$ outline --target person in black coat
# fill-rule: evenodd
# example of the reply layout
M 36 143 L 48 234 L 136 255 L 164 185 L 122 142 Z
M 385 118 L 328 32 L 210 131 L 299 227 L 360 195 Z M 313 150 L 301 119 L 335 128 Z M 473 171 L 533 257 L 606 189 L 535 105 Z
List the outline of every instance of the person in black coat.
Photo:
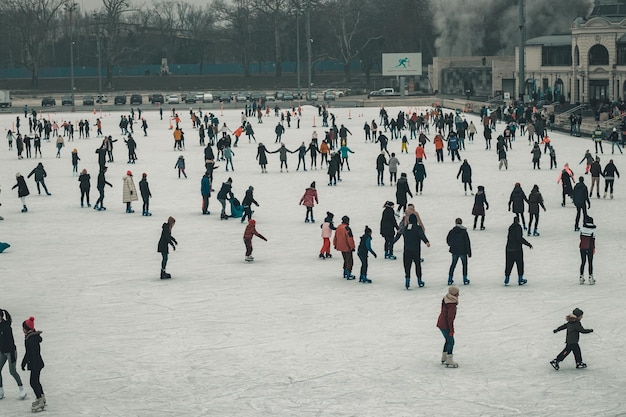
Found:
M 467 195 L 467 191 L 468 185 L 472 196 L 474 195 L 472 185 L 472 171 L 470 166 L 466 159 L 464 159 L 461 165 L 457 174 L 457 180 L 461 175 L 461 180 L 464 186 L 465 195 Z
M 413 195 L 410 190 L 406 173 L 401 173 L 400 179 L 396 182 L 396 198 L 398 206 L 397 210 L 399 213 L 401 209 L 406 211 L 407 203 L 407 193 L 413 199 Z
M 340 170 L 340 156 L 338 152 L 331 154 L 330 162 L 329 160 L 328 164 L 328 168 L 327 172 L 329 176 L 329 181 L 328 186 L 336 186 L 338 177 Z
M 24 388 L 19 374 L 16 369 L 17 351 L 11 326 L 12 324 L 12 317 L 8 311 L 0 309 L 0 373 L 5 364 L 8 360 L 9 366 L 9 372 L 18 384 L 19 392 L 19 398 L 23 400 L 26 396 L 26 392 Z M 4 398 L 4 389 L 0 384 L 0 399 Z
M 455 221 L 455 226 L 449 232 L 446 240 L 449 247 L 449 251 L 452 255 L 452 261 L 449 270 L 448 285 L 452 285 L 454 283 L 453 278 L 453 274 L 459 259 L 460 259 L 462 263 L 463 281 L 464 285 L 468 285 L 471 281 L 467 278 L 468 272 L 468 258 L 472 256 L 470 239 L 466 227 L 462 225 L 462 219 L 458 217 Z
M 142 197 L 143 202 L 142 211 L 142 216 L 149 216 L 153 215 L 149 212 L 149 200 L 152 196 L 151 197 L 151 192 L 149 188 L 149 184 L 147 180 L 147 174 L 143 172 L 142 178 L 139 182 L 140 193 Z
M 428 248 L 430 244 L 422 228 L 418 223 L 418 219 L 415 214 L 411 214 L 408 219 L 408 223 L 404 229 L 402 235 L 404 238 L 403 262 L 405 271 L 405 288 L 408 290 L 410 286 L 410 278 L 411 266 L 415 263 L 416 275 L 419 288 L 425 285 L 422 280 L 421 259 L 421 242 L 425 243 Z
M 103 205 L 105 185 L 112 187 L 112 184 L 106 181 L 105 174 L 107 170 L 106 166 L 100 170 L 97 180 L 97 189 L 99 192 L 99 197 L 94 206 L 94 210 L 98 210 L 102 211 L 107 209 Z
M 91 207 L 90 202 L 89 196 L 90 190 L 90 174 L 88 174 L 86 169 L 83 169 L 81 173 L 78 178 L 78 182 L 80 183 L 79 187 L 81 192 L 81 207 L 84 207 L 84 200 L 86 196 L 87 207 Z
M 168 260 L 169 248 L 170 244 L 175 252 L 177 243 L 176 239 L 170 234 L 175 224 L 175 219 L 170 216 L 165 224 L 163 222 L 162 228 L 162 232 L 158 243 L 157 252 L 161 253 L 162 257 L 160 279 L 167 279 L 171 278 L 171 274 L 166 272 L 166 268 Z
M 379 186 L 383 186 L 384 184 L 384 173 L 385 165 L 388 165 L 388 163 L 385 156 L 385 152 L 381 151 L 376 160 L 377 178 L 377 182 Z
M 512 211 L 518 218 L 521 217 L 522 224 L 524 230 L 526 230 L 526 226 L 524 214 L 524 202 L 528 203 L 528 200 L 519 182 L 516 182 L 514 188 L 511 193 L 508 205 L 508 211 Z
M 128 161 L 127 163 L 131 164 L 135 164 L 136 158 L 137 160 L 136 151 L 137 145 L 135 140 L 133 139 L 132 135 L 129 134 L 127 139 L 124 140 L 127 146 L 128 150 Z
M 583 219 L 587 217 L 587 209 L 590 208 L 590 202 L 588 189 L 584 183 L 584 177 L 580 176 L 579 181 L 573 188 L 573 200 L 575 207 L 576 205 L 577 212 L 575 220 L 575 226 L 574 231 L 580 231 L 579 224 L 581 211 L 583 215 Z
M 605 186 L 603 199 L 607 197 L 607 193 L 610 188 L 610 198 L 613 199 L 614 181 L 616 175 L 619 179 L 620 175 L 619 172 L 614 164 L 613 159 L 611 159 L 604 169 L 602 175 L 605 180 Z
M 20 198 L 23 205 L 22 213 L 28 211 L 27 207 L 25 203 L 25 197 L 29 195 L 29 190 L 25 181 L 24 177 L 18 172 L 16 175 L 16 184 L 11 188 L 13 189 L 18 188 L 18 198 Z
M 472 210 L 472 214 L 474 217 L 473 230 L 476 230 L 478 217 L 481 217 L 481 221 L 480 230 L 485 230 L 484 224 L 485 214 L 489 208 L 489 204 L 487 201 L 484 186 L 480 185 L 477 188 L 477 192 L 475 196 L 474 204 Z
M 232 187 L 232 178 L 229 177 L 227 181 L 223 183 L 217 195 L 217 200 L 221 203 L 222 207 L 221 214 L 221 220 L 228 219 L 228 215 L 226 215 L 226 200 L 233 198 Z
M 523 238 L 523 233 L 522 228 L 519 224 L 519 218 L 516 216 L 508 229 L 508 232 L 506 246 L 506 254 L 505 277 L 504 284 L 508 286 L 511 271 L 515 263 L 517 267 L 518 277 L 518 285 L 523 285 L 527 283 L 527 280 L 523 278 L 524 270 L 523 250 L 521 245 L 525 245 L 532 249 L 533 247 L 530 243 Z
M 559 362 L 561 362 L 568 356 L 570 352 L 574 353 L 576 364 L 576 368 L 586 368 L 587 366 L 582 360 L 582 354 L 578 343 L 580 333 L 587 334 L 593 332 L 593 329 L 585 329 L 580 322 L 584 314 L 582 310 L 578 308 L 575 308 L 572 313 L 566 317 L 566 323 L 553 330 L 555 334 L 560 331 L 567 329 L 566 340 L 566 347 L 559 353 L 555 359 L 550 362 L 555 370 L 559 370 Z
M 45 183 L 45 178 L 47 174 L 42 163 L 41 162 L 28 174 L 27 179 L 34 175 L 35 180 L 37 188 L 39 194 L 41 194 L 40 185 L 43 186 L 44 190 L 48 196 L 51 195 L 48 190 Z
M 543 198 L 539 190 L 539 186 L 535 184 L 532 189 L 530 193 L 528 198 L 529 212 L 529 222 L 527 235 L 530 236 L 532 228 L 533 230 L 533 235 L 538 236 L 540 235 L 538 231 L 539 212 L 539 207 L 546 211 Z M 534 218 L 535 223 L 534 230 L 532 226 Z
M 256 158 L 258 162 L 262 169 L 262 173 L 267 173 L 267 162 L 268 164 L 267 156 L 267 152 L 268 152 L 264 144 L 263 143 L 259 143 L 257 149 L 257 153 Z
M 32 403 L 32 411 L 42 411 L 46 403 L 45 395 L 40 382 L 40 374 L 45 365 L 41 355 L 40 345 L 42 341 L 41 332 L 36 330 L 34 324 L 34 317 L 30 317 L 21 324 L 25 335 L 25 354 L 21 364 L 21 369 L 25 371 L 27 367 L 30 372 L 30 385 L 36 396 L 37 400 Z
M 246 216 L 250 220 L 253 212 L 251 208 L 252 204 L 255 204 L 258 208 L 259 204 L 254 198 L 253 194 L 254 188 L 253 186 L 249 186 L 245 193 L 245 195 L 242 201 L 242 205 L 244 210 L 244 214 L 243 214 L 241 219 L 241 223 L 243 223 Z
M 385 251 L 385 259 L 395 260 L 397 258 L 393 254 L 393 249 L 394 239 L 398 225 L 395 217 L 394 208 L 394 203 L 390 201 L 387 201 L 384 206 L 380 224 L 380 234 L 384 237 L 385 243 L 384 247 Z

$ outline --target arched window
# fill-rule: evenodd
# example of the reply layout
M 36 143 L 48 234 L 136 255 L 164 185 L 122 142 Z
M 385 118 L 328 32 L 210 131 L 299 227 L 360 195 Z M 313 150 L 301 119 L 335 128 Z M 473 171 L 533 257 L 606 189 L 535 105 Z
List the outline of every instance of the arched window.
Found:
M 590 48 L 589 53 L 589 65 L 609 65 L 609 57 L 608 50 L 603 45 L 597 44 Z
M 577 45 L 576 45 L 574 49 L 574 64 L 575 66 L 579 66 L 580 64 L 580 60 L 579 49 Z

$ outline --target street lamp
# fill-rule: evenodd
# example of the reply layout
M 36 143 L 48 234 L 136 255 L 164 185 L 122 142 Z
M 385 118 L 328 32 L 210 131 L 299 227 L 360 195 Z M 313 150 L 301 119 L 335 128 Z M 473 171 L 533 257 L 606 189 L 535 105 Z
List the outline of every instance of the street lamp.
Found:
M 312 82 L 311 73 L 311 66 L 312 44 L 313 40 L 311 38 L 311 26 L 310 19 L 311 5 L 311 1 L 307 0 L 307 13 L 306 30 L 307 44 L 308 66 L 308 94 L 311 98 L 311 86 Z
M 297 90 L 298 100 L 300 100 L 300 91 L 301 93 L 300 87 L 301 83 L 300 82 L 300 29 L 299 31 L 300 25 L 300 6 L 298 3 L 296 10 L 296 23 L 297 29 L 296 33 L 297 53 L 296 72 L 297 70 Z
M 74 112 L 75 110 L 75 101 L 74 92 L 75 88 L 74 83 L 74 64 L 73 49 L 74 45 L 73 38 L 73 18 L 72 20 L 73 11 L 76 9 L 77 5 L 73 0 L 65 0 L 65 7 L 69 14 L 69 21 L 70 43 L 70 67 L 71 89 L 71 96 L 72 104 L 71 111 Z

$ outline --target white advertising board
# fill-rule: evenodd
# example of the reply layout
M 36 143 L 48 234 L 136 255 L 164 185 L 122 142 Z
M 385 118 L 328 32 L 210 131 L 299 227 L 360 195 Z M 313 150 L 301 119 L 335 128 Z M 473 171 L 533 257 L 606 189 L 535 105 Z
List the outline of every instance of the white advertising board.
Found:
M 395 76 L 422 75 L 422 53 L 384 53 L 382 56 L 382 76 Z

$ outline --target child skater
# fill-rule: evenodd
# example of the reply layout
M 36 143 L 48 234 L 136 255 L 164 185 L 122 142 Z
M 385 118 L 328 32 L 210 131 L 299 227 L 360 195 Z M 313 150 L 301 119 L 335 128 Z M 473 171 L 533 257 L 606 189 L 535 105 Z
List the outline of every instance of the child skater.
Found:
M 576 368 L 586 368 L 587 366 L 582 360 L 582 354 L 578 342 L 580 333 L 589 333 L 593 332 L 593 329 L 584 329 L 580 321 L 582 320 L 583 315 L 583 311 L 578 308 L 575 308 L 572 313 L 566 316 L 566 323 L 553 330 L 554 334 L 567 328 L 566 342 L 566 346 L 557 356 L 554 360 L 550 361 L 555 370 L 559 370 L 559 362 L 561 362 L 568 356 L 570 352 L 573 352 L 576 362 Z
M 39 412 L 44 410 L 46 403 L 46 399 L 40 381 L 40 375 L 44 365 L 40 351 L 40 345 L 42 341 L 41 332 L 36 330 L 34 324 L 34 317 L 30 317 L 22 323 L 25 340 L 25 354 L 21 364 L 22 370 L 26 370 L 26 366 L 30 372 L 30 384 L 36 396 L 36 400 L 31 404 L 31 412 Z
M 579 245 L 581 260 L 579 282 L 582 286 L 585 283 L 584 272 L 585 265 L 588 260 L 589 285 L 595 285 L 595 280 L 593 276 L 593 258 L 595 251 L 595 246 L 596 226 L 592 217 L 586 216 L 583 222 L 583 227 L 580 234 L 580 241 Z
M 358 247 L 357 253 L 361 263 L 360 275 L 359 282 L 364 283 L 372 283 L 372 281 L 367 278 L 368 262 L 368 253 L 372 253 L 372 255 L 377 259 L 377 254 L 371 249 L 372 231 L 370 227 L 365 226 L 364 234 L 360 239 L 360 243 Z
M 73 169 L 73 176 L 78 175 L 78 162 L 80 159 L 78 155 L 78 150 L 75 148 L 74 148 L 71 154 L 71 158 Z
M 244 232 L 243 238 L 244 242 L 246 248 L 245 261 L 250 262 L 254 260 L 254 257 L 251 255 L 253 250 L 252 243 L 252 239 L 255 234 L 257 236 L 265 241 L 268 241 L 264 236 L 257 232 L 255 226 L 256 222 L 254 219 L 250 219 L 246 228 Z
M 320 250 L 319 257 L 321 259 L 331 258 L 332 256 L 330 252 L 330 239 L 332 235 L 333 230 L 337 230 L 333 223 L 334 214 L 330 212 L 327 212 L 323 224 L 319 227 L 322 229 L 321 236 L 323 240 L 323 244 Z
M 489 209 L 489 204 L 487 201 L 484 186 L 478 185 L 475 197 L 474 205 L 472 211 L 472 215 L 474 215 L 474 219 L 473 230 L 476 230 L 477 223 L 478 217 L 482 217 L 481 218 L 480 230 L 485 230 L 484 223 L 485 215 L 485 211 Z
M 187 176 L 185 172 L 185 163 L 184 156 L 180 154 L 174 168 L 178 170 L 178 178 L 182 177 L 181 176 L 181 172 L 183 174 L 186 179 L 187 177 Z
M 313 214 L 313 208 L 315 203 L 319 204 L 317 191 L 316 190 L 316 184 L 314 180 L 306 190 L 299 203 L 300 205 L 304 205 L 306 208 L 305 224 L 310 222 L 313 223 L 315 222 Z

